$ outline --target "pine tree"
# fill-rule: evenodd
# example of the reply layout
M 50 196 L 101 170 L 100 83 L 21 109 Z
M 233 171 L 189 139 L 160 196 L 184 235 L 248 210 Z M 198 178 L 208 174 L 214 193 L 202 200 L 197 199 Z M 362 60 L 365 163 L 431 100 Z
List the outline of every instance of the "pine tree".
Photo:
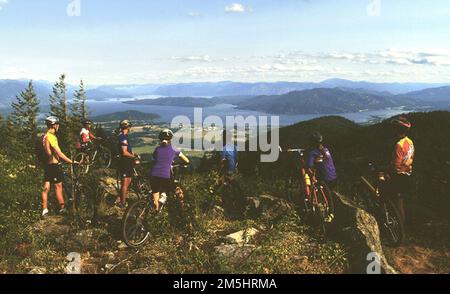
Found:
M 33 83 L 34 82 L 30 81 L 27 88 L 20 93 L 20 94 L 16 96 L 16 101 L 12 103 L 11 123 L 16 127 L 16 133 L 20 143 L 28 149 L 32 147 L 36 136 L 38 132 L 37 123 L 37 118 L 39 111 L 39 100 L 34 90 Z
M 70 132 L 70 142 L 76 142 L 79 138 L 79 132 L 82 125 L 83 120 L 88 118 L 88 111 L 86 103 L 86 95 L 83 81 L 81 80 L 79 89 L 74 93 L 74 99 L 70 106 L 70 114 L 69 118 Z
M 86 102 L 87 98 L 86 97 L 86 93 L 83 80 L 81 80 L 80 83 L 79 89 L 75 92 L 74 97 L 74 102 L 77 106 L 77 114 L 81 117 L 82 121 L 83 119 L 87 119 L 89 115 L 87 106 Z
M 59 140 L 61 146 L 68 147 L 70 143 L 70 134 L 71 124 L 69 118 L 67 98 L 67 89 L 65 81 L 66 75 L 62 74 L 59 79 L 59 81 L 54 84 L 53 89 L 53 94 L 49 96 L 50 110 L 50 115 L 55 116 L 60 120 L 60 127 L 58 135 Z

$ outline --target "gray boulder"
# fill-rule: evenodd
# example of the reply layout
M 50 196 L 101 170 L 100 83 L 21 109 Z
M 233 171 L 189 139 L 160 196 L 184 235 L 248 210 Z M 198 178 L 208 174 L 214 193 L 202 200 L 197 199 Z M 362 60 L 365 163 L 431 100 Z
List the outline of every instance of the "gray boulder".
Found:
M 339 237 L 343 243 L 347 244 L 349 255 L 349 261 L 352 273 L 367 273 L 371 270 L 375 260 L 379 260 L 381 271 L 382 273 L 393 274 L 397 273 L 395 269 L 389 264 L 384 254 L 380 238 L 380 231 L 375 217 L 364 210 L 354 205 L 343 196 L 335 192 L 336 217 L 334 225 Z

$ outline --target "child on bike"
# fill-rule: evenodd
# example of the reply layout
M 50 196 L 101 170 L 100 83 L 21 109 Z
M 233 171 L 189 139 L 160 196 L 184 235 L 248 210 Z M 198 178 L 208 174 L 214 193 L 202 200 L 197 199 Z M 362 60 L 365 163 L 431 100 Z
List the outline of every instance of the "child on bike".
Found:
M 325 183 L 331 191 L 335 191 L 337 187 L 337 173 L 331 153 L 323 144 L 324 140 L 323 136 L 319 132 L 315 132 L 311 134 L 311 146 L 312 148 L 309 154 L 308 160 L 307 164 L 309 169 L 317 169 L 319 179 Z
M 159 211 L 161 194 L 166 193 L 175 189 L 171 173 L 171 166 L 176 158 L 180 158 L 185 164 L 189 164 L 189 159 L 183 153 L 172 146 L 171 141 L 174 135 L 172 131 L 168 129 L 165 129 L 159 134 L 160 144 L 156 149 L 153 154 L 154 163 L 150 171 L 150 182 L 152 189 L 155 206 L 157 211 Z

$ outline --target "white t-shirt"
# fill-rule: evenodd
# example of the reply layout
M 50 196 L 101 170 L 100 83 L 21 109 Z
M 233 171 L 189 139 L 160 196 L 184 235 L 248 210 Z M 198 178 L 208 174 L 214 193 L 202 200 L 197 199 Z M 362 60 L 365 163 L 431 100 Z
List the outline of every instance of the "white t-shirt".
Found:
M 90 131 L 85 128 L 82 128 L 81 133 L 80 131 L 80 136 L 83 142 L 90 142 Z

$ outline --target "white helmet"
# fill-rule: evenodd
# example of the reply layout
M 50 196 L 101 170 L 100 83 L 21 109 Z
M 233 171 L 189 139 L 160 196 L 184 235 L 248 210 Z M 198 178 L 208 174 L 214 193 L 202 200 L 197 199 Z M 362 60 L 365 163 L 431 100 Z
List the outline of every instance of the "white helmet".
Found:
M 50 117 L 47 117 L 45 121 L 47 126 L 49 127 L 53 126 L 57 124 L 59 124 L 59 119 L 57 117 L 53 116 L 48 116 Z

